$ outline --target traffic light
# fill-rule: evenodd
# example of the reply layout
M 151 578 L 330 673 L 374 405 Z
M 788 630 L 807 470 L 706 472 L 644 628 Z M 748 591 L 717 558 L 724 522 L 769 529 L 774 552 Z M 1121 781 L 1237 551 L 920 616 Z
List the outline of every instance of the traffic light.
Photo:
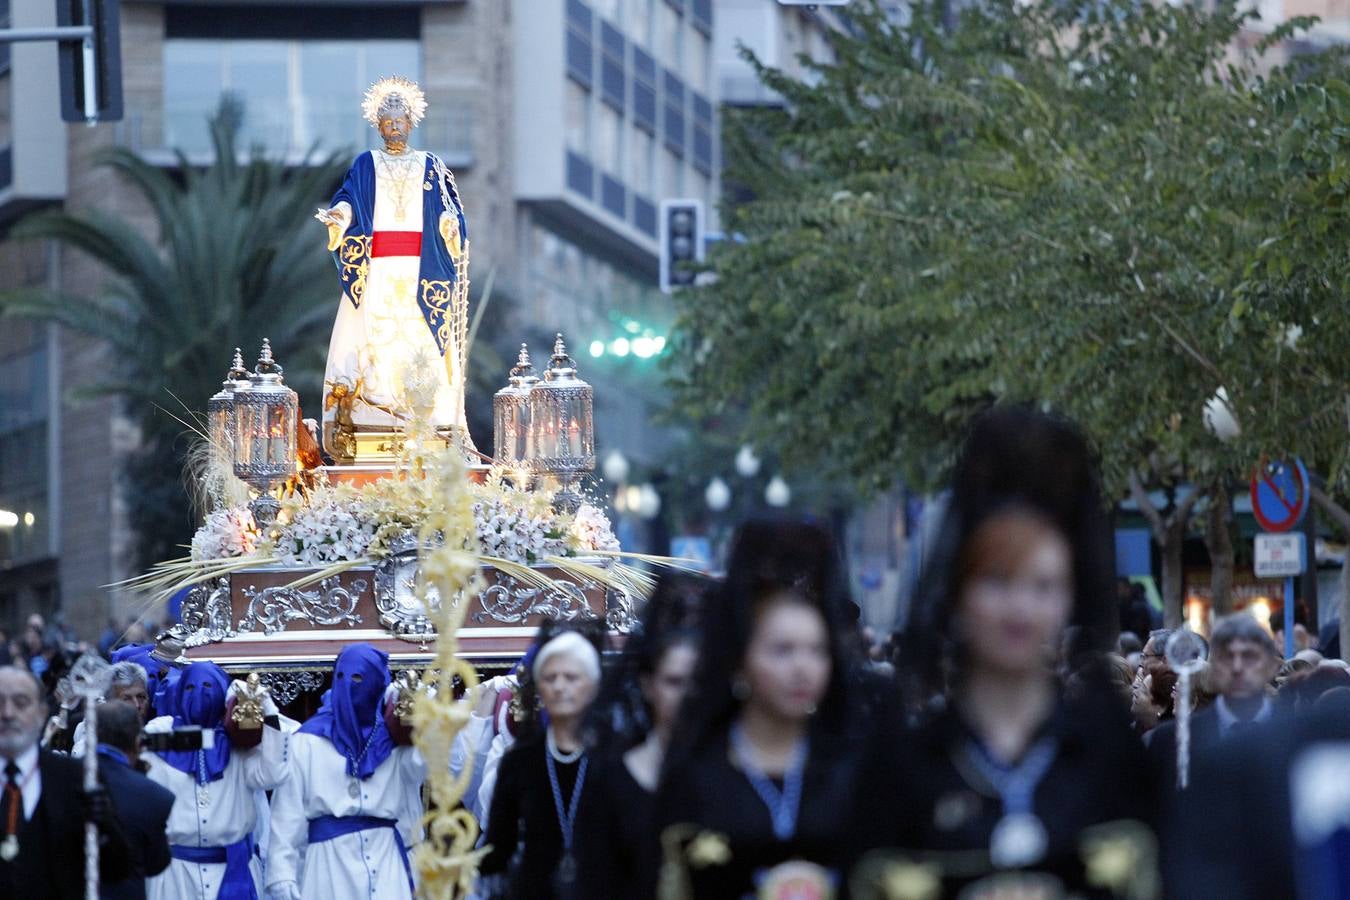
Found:
M 665 293 L 671 293 L 672 289 L 693 284 L 696 275 L 691 266 L 704 260 L 704 215 L 702 202 L 698 200 L 662 200 L 659 233 L 660 253 L 660 290 Z
M 115 121 L 123 117 L 119 24 L 119 0 L 57 0 L 57 26 L 92 26 L 93 32 L 90 47 L 80 40 L 63 40 L 58 45 L 62 119 L 67 122 Z M 86 90 L 91 87 L 94 101 L 91 108 L 86 108 Z

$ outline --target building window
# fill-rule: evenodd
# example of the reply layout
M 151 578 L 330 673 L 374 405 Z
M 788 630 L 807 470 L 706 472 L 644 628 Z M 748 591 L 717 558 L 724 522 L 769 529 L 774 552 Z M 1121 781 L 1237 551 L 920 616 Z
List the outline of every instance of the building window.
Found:
M 601 174 L 601 199 L 602 205 L 608 212 L 621 219 L 625 217 L 626 207 L 626 191 L 621 182 L 607 174 Z
M 590 115 L 591 95 L 587 90 L 570 81 L 565 84 L 565 131 L 567 147 L 588 156 L 591 151 Z
M 11 43 L 0 44 L 0 73 L 9 73 L 12 64 Z M 10 3 L 6 0 L 0 3 L 0 27 L 7 28 L 13 27 L 10 10 Z
M 672 72 L 664 71 L 664 126 L 663 133 L 666 146 L 678 156 L 684 156 L 685 140 L 684 88 L 680 79 Z
M 634 123 L 638 128 L 647 130 L 651 134 L 655 134 L 657 122 L 657 70 L 655 59 L 635 45 L 633 49 L 634 82 L 633 87 L 633 107 Z
M 253 39 L 229 40 L 169 37 L 164 43 L 164 145 L 193 154 L 211 151 L 208 116 L 226 109 L 239 118 L 239 146 L 261 146 L 271 153 L 303 154 L 316 144 L 328 149 L 374 147 L 379 135 L 359 115 L 361 100 L 369 84 L 385 75 L 415 75 L 420 71 L 421 49 L 417 40 L 299 40 Z M 447 118 L 443 109 L 436 118 L 430 115 L 421 128 L 423 146 L 443 152 L 453 149 L 444 143 L 463 139 L 451 137 L 451 132 L 468 132 L 463 122 Z
M 713 106 L 707 99 L 694 92 L 692 96 L 693 122 L 692 153 L 694 166 L 706 175 L 710 175 L 713 167 Z
M 634 223 L 639 230 L 651 237 L 655 238 L 657 234 L 657 212 L 655 204 L 645 197 L 638 195 L 634 195 Z
M 700 30 L 705 36 L 710 38 L 712 34 L 712 0 L 691 0 L 690 7 L 691 17 L 694 27 Z
M 48 449 L 48 356 L 44 347 L 39 346 L 0 362 L 0 518 L 0 563 L 11 564 L 31 561 L 49 556 Z
M 659 55 L 663 64 L 668 67 L 678 70 L 682 67 L 683 33 L 683 22 L 680 13 L 666 2 L 658 3 L 657 30 L 659 45 Z
M 593 71 L 593 15 L 589 7 L 580 0 L 568 0 L 567 5 L 566 63 L 568 76 L 587 88 L 592 87 Z
M 588 199 L 592 199 L 594 192 L 594 167 L 587 159 L 571 151 L 567 151 L 566 160 L 567 187 Z
M 621 32 L 607 22 L 602 21 L 601 26 L 602 49 L 601 64 L 601 99 L 620 113 L 624 111 L 626 82 L 624 62 L 626 43 Z

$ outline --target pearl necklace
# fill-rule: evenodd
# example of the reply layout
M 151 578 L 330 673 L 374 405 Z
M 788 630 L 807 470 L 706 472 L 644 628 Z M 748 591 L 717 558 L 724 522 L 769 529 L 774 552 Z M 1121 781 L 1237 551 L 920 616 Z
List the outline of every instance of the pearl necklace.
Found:
M 580 748 L 569 753 L 564 753 L 558 748 L 553 731 L 551 728 L 546 731 L 546 742 L 547 750 L 554 760 L 562 764 L 570 764 L 576 762 L 582 755 L 584 751 Z

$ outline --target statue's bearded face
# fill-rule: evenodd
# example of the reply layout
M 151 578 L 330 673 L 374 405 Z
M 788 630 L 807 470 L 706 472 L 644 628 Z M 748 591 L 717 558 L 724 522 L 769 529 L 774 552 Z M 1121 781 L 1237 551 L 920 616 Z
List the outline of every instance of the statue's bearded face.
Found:
M 387 147 L 391 149 L 401 149 L 406 146 L 412 127 L 411 118 L 405 114 L 392 114 L 390 115 L 382 115 L 379 120 L 379 131 Z

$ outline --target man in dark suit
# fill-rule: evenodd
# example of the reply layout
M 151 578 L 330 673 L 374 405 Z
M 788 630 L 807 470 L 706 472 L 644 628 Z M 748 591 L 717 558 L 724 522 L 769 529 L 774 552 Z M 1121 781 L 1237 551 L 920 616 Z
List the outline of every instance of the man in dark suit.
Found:
M 1176 900 L 1320 900 L 1350 897 L 1350 789 L 1345 774 L 1350 771 L 1350 698 L 1333 690 L 1296 716 L 1271 722 L 1230 742 L 1224 752 L 1199 761 L 1180 808 L 1167 875 L 1167 896 Z
M 166 826 L 174 801 L 173 793 L 155 783 L 137 770 L 141 737 L 141 719 L 137 706 L 125 701 L 111 701 L 98 707 L 98 747 L 100 775 L 110 794 L 129 850 L 131 873 L 126 879 L 101 885 L 101 897 L 105 900 L 142 900 L 146 897 L 145 880 L 163 871 L 171 860 Z
M 1240 612 L 1219 620 L 1211 636 L 1211 669 L 1218 695 L 1212 707 L 1192 715 L 1190 722 L 1190 753 L 1192 761 L 1217 752 L 1222 743 L 1247 732 L 1276 715 L 1276 707 L 1267 690 L 1282 662 L 1281 652 L 1269 632 L 1252 616 Z M 1149 741 L 1149 753 L 1165 785 L 1177 786 L 1177 749 L 1175 720 L 1158 725 Z
M 0 897 L 22 897 L 26 900 L 79 900 L 85 896 L 84 822 L 93 821 L 99 826 L 101 879 L 113 881 L 127 877 L 127 848 L 106 789 L 84 792 L 82 764 L 77 760 L 39 751 L 38 740 L 48 712 L 39 682 L 27 669 L 0 666 Z

